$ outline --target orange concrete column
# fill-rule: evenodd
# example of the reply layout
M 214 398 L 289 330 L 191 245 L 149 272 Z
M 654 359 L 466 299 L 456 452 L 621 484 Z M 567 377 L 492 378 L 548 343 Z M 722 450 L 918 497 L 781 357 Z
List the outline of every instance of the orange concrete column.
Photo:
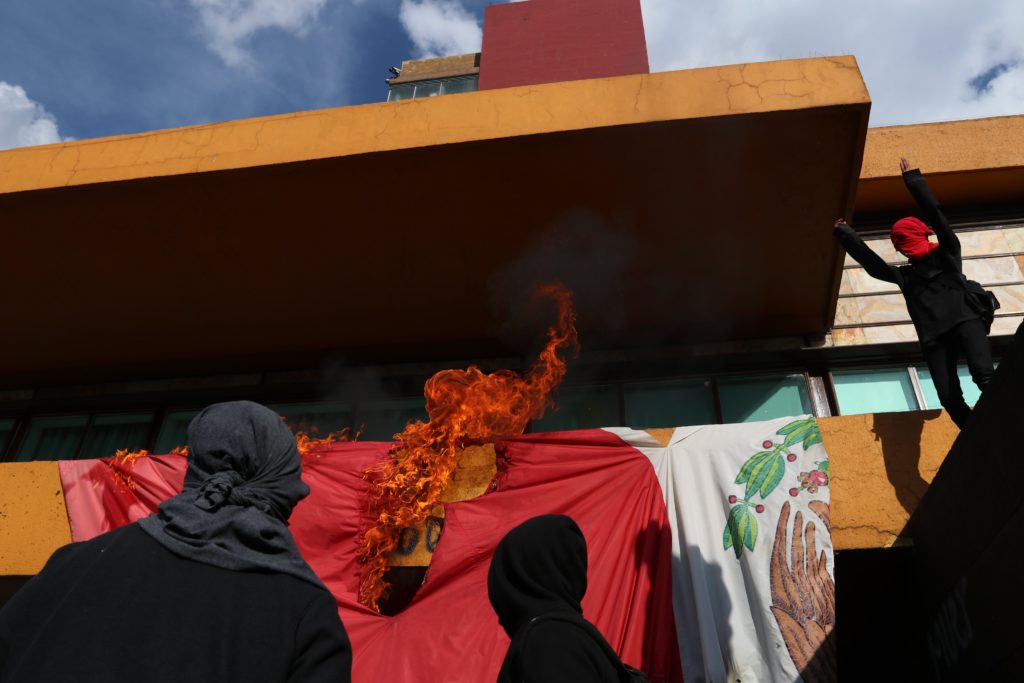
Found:
M 0 576 L 27 576 L 37 574 L 54 550 L 72 541 L 62 487 L 56 462 L 31 462 L 27 463 L 11 463 L 0 465 Z

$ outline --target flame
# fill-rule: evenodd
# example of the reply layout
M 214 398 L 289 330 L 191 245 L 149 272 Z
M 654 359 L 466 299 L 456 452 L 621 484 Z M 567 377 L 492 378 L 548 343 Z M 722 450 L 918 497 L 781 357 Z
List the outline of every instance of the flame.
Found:
M 365 533 L 357 553 L 363 564 L 359 600 L 376 611 L 390 588 L 383 576 L 388 567 L 388 556 L 396 549 L 401 530 L 424 523 L 454 474 L 458 454 L 469 441 L 521 434 L 531 420 L 541 417 L 551 404 L 550 393 L 561 384 L 567 366 L 560 353 L 578 348 L 571 291 L 559 283 L 538 288 L 536 295 L 553 299 L 558 307 L 558 322 L 547 330 L 547 344 L 525 378 L 508 369 L 486 374 L 474 365 L 462 370 L 442 370 L 429 379 L 424 386 L 428 422 L 414 421 L 394 437 L 399 443 L 389 460 L 368 470 L 363 477 L 368 481 L 370 507 L 377 520 Z
M 139 458 L 150 455 L 147 450 L 140 450 L 118 449 L 111 458 L 102 461 L 110 470 L 113 477 L 118 486 L 123 486 L 125 490 L 132 491 L 136 489 L 137 485 L 133 475 L 133 470 L 136 462 Z

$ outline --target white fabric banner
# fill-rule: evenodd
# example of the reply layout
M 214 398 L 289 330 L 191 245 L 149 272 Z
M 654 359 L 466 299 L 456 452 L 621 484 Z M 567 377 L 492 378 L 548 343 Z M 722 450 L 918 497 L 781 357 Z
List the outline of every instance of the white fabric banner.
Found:
M 815 419 L 807 415 L 763 422 L 676 428 L 667 447 L 647 432 L 628 429 L 609 429 L 650 458 L 662 487 L 673 532 L 673 600 L 684 675 L 687 683 L 752 683 L 756 681 L 831 681 L 836 679 L 834 629 L 834 562 L 829 523 L 829 465 Z

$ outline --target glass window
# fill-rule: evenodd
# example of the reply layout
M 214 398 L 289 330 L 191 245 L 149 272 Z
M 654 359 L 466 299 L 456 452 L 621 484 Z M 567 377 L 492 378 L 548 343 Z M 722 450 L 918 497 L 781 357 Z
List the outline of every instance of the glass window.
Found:
M 865 413 L 894 412 L 916 410 L 918 406 L 912 383 L 906 367 L 896 369 L 862 370 L 853 370 L 833 372 L 833 379 L 841 415 L 851 415 Z
M 936 389 L 929 370 L 926 366 L 917 368 L 919 380 L 927 409 L 938 409 L 942 407 L 939 401 Z M 966 365 L 958 365 L 957 374 L 966 403 L 973 407 L 979 398 L 981 393 L 980 389 L 974 384 Z
M 381 440 L 388 441 L 393 440 L 393 436 L 403 430 L 406 424 L 414 420 L 426 421 L 428 417 L 425 408 L 425 399 L 421 397 L 371 403 L 360 406 L 358 413 L 354 422 L 360 440 L 367 441 Z
M 674 427 L 685 425 L 711 424 L 715 422 L 713 395 L 709 381 L 692 381 L 688 382 L 668 382 L 625 385 L 624 392 L 626 425 L 636 429 Z
M 415 83 L 405 83 L 389 86 L 388 101 L 396 101 L 408 99 L 414 97 L 415 91 Z
M 97 415 L 94 419 L 78 458 L 96 458 L 112 456 L 120 449 L 139 450 L 145 447 L 152 427 L 153 413 L 135 413 L 133 414 Z
M 446 79 L 442 81 L 442 94 L 455 94 L 459 93 L 472 92 L 478 90 L 478 77 L 476 75 L 467 77 L 461 77 Z
M 88 416 L 47 417 L 34 418 L 30 421 L 27 433 L 19 448 L 16 458 L 19 461 L 73 459 L 77 453 L 88 422 Z
M 13 419 L 0 419 L 0 458 L 1 460 L 15 429 L 16 421 Z
M 564 390 L 554 397 L 558 410 L 549 410 L 542 418 L 531 423 L 530 431 L 537 432 L 562 431 L 566 430 L 609 427 L 620 424 L 619 392 L 617 386 L 600 386 L 581 389 Z
M 431 97 L 436 96 L 441 94 L 441 81 L 423 81 L 415 84 L 415 98 Z
M 153 450 L 154 454 L 168 454 L 176 448 L 187 445 L 187 428 L 193 418 L 198 414 L 199 410 L 178 410 L 167 413 L 163 422 Z
M 337 403 L 300 403 L 298 404 L 274 405 L 269 407 L 283 417 L 290 428 L 294 431 L 302 431 L 313 437 L 322 437 L 334 432 L 351 427 L 352 419 L 351 407 L 347 404 Z
M 723 420 L 726 423 L 750 422 L 811 413 L 812 411 L 805 380 L 802 374 L 785 376 L 727 379 L 719 382 L 719 391 Z

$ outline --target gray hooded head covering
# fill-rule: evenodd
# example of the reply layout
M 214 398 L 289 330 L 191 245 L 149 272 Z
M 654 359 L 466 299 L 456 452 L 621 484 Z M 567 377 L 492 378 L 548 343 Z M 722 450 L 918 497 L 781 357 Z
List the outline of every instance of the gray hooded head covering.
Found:
M 161 504 L 157 512 L 139 521 L 141 528 L 171 552 L 191 560 L 231 570 L 278 572 L 292 575 L 321 587 L 322 583 L 302 557 L 286 524 L 295 505 L 309 494 L 309 488 L 301 479 L 301 461 L 293 434 L 273 411 L 247 400 L 210 405 L 193 419 L 188 428 L 188 464 L 182 492 Z

